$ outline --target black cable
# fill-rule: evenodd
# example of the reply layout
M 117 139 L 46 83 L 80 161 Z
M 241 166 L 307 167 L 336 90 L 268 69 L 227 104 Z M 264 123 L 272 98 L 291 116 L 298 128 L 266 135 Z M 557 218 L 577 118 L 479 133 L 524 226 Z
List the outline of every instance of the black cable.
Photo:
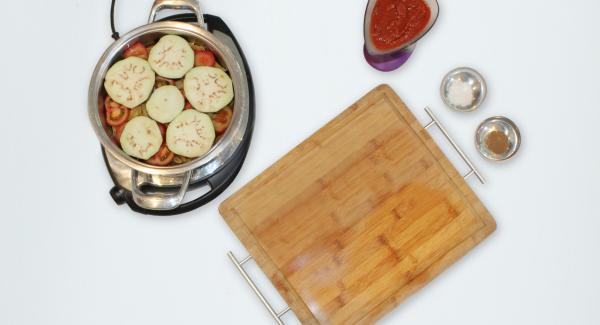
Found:
M 120 36 L 119 35 L 115 28 L 114 17 L 115 0 L 112 0 L 111 3 L 110 16 L 110 20 L 112 35 L 111 35 L 114 40 L 118 40 Z

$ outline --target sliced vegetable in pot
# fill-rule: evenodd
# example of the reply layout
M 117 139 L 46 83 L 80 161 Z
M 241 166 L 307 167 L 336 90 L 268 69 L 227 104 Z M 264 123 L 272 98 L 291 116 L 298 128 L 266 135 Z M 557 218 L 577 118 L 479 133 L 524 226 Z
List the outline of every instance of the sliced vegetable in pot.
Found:
M 224 133 L 230 124 L 232 119 L 233 113 L 232 109 L 230 107 L 226 107 L 212 115 L 212 120 L 215 130 L 216 134 L 220 134 Z
M 176 79 L 184 76 L 194 65 L 194 53 L 188 42 L 182 37 L 175 35 L 166 35 L 161 38 L 156 45 L 153 46 L 149 54 L 149 62 L 152 68 L 159 75 L 166 78 Z
M 195 66 L 214 66 L 216 62 L 215 56 L 212 51 L 204 50 L 196 50 L 195 53 Z
M 181 91 L 185 98 L 184 89 L 184 84 L 183 79 L 179 79 L 175 81 L 174 85 Z
M 188 158 L 180 155 L 175 155 L 174 160 L 173 158 L 173 163 L 176 164 L 183 164 L 193 160 L 192 158 Z
M 107 124 L 111 126 L 118 126 L 124 123 L 128 120 L 129 114 L 129 109 L 115 102 L 107 95 L 104 102 L 105 115 Z
M 177 35 L 165 35 L 159 39 L 157 43 L 133 43 L 123 53 L 124 59 L 116 62 L 107 72 L 104 83 L 106 92 L 103 115 L 112 131 L 108 131 L 116 144 L 120 146 L 126 154 L 155 166 L 165 166 L 183 164 L 205 154 L 223 134 L 231 123 L 233 115 L 233 106 L 227 107 L 233 98 L 233 83 L 225 68 L 217 62 L 215 54 L 202 44 L 190 42 Z M 187 92 L 193 94 L 188 99 Z
M 146 160 L 146 163 L 157 166 L 166 166 L 168 165 L 174 160 L 175 154 L 170 151 L 166 145 L 167 144 L 163 144 L 157 153 L 153 156 L 150 159 Z
M 210 150 L 215 138 L 215 131 L 211 119 L 207 114 L 201 113 L 195 110 L 185 110 L 176 117 L 169 125 L 167 129 L 166 143 L 169 149 L 175 154 L 190 158 L 200 157 Z
M 171 122 L 183 109 L 185 105 L 185 100 L 180 90 L 176 86 L 167 85 L 159 88 L 155 90 L 146 104 L 146 108 L 148 113 L 151 118 L 158 122 L 165 123 Z
M 131 108 L 129 116 L 129 120 L 131 120 L 136 117 L 140 116 L 144 116 L 148 117 L 148 114 L 144 104 Z
M 121 105 L 117 103 L 110 98 L 110 96 L 106 96 L 104 102 L 104 106 L 105 110 L 107 110 L 114 107 L 120 107 Z
M 200 51 L 205 50 L 206 50 L 206 47 L 204 45 L 195 43 L 196 42 L 192 41 L 189 43 L 191 48 L 195 51 L 200 50 Z
M 141 58 L 147 60 L 148 58 L 148 51 L 146 47 L 140 42 L 136 42 L 127 49 L 124 52 L 124 58 L 127 58 L 133 56 Z
M 158 152 L 163 142 L 163 140 L 158 123 L 148 117 L 140 116 L 129 121 L 125 126 L 120 137 L 120 144 L 125 153 L 133 157 L 145 160 L 148 159 Z
M 112 127 L 114 140 L 117 145 L 120 145 L 120 138 L 124 128 L 125 128 L 126 123 L 125 123 L 118 126 L 114 126 Z
M 107 72 L 104 85 L 109 96 L 116 102 L 128 108 L 132 108 L 141 104 L 147 100 L 151 93 L 155 82 L 155 74 L 148 62 L 137 57 L 129 57 L 129 58 L 116 62 Z
M 175 83 L 175 81 L 171 79 L 165 78 L 157 75 L 156 80 L 154 87 L 155 89 L 159 88 L 163 86 L 170 85 L 174 85 Z
M 201 112 L 214 112 L 218 111 L 230 103 L 234 96 L 232 80 L 223 70 L 212 67 L 195 67 L 186 74 L 184 81 L 184 89 L 186 97 L 194 108 Z
M 163 139 L 163 142 L 166 138 L 166 131 L 167 127 L 164 125 L 166 124 L 158 123 L 159 129 L 160 129 L 161 135 Z
M 117 126 L 121 125 L 127 121 L 129 116 L 129 109 L 111 100 L 111 99 L 108 95 L 105 100 L 105 106 L 106 122 L 111 126 Z
M 107 124 L 111 125 L 112 126 L 118 126 L 124 124 L 128 119 L 129 113 L 129 109 L 122 106 L 118 106 L 120 107 L 114 108 L 111 107 L 106 110 L 106 116 Z

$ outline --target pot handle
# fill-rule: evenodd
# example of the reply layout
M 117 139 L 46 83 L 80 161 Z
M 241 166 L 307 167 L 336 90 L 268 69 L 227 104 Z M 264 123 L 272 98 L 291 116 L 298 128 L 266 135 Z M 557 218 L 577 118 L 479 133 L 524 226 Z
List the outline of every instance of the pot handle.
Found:
M 197 17 L 198 23 L 201 27 L 205 27 L 204 17 L 201 9 L 199 4 L 197 0 L 155 0 L 150 12 L 149 21 L 147 22 L 151 23 L 155 22 L 157 13 L 164 9 L 170 9 L 175 10 L 184 9 L 191 10 Z
M 158 193 L 148 194 L 143 192 L 140 187 L 144 183 L 138 184 L 138 178 L 139 172 L 136 170 L 132 170 L 131 175 L 131 188 L 132 197 L 135 203 L 142 208 L 152 210 L 171 210 L 177 208 L 182 202 L 187 191 L 191 178 L 192 171 L 188 171 L 184 174 L 182 184 L 178 192 L 176 193 Z

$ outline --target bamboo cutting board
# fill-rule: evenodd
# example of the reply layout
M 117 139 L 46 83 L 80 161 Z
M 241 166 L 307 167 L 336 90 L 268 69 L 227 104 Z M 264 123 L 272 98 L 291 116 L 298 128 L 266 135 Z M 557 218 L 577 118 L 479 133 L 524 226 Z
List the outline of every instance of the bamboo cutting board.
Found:
M 373 90 L 278 161 L 222 204 L 219 209 L 226 221 L 282 295 L 303 324 L 371 324 L 448 267 L 496 229 L 494 220 L 467 184 L 396 94 L 385 84 Z

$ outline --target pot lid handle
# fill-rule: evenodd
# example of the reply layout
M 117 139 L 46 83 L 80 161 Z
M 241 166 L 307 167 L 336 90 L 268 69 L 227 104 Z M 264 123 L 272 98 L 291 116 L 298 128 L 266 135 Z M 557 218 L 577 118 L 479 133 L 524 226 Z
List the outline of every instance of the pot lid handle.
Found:
M 184 9 L 192 11 L 197 17 L 198 23 L 201 27 L 205 28 L 205 24 L 203 14 L 199 4 L 197 0 L 155 0 L 150 12 L 149 23 L 155 22 L 156 18 L 158 12 L 164 9 L 179 10 Z

